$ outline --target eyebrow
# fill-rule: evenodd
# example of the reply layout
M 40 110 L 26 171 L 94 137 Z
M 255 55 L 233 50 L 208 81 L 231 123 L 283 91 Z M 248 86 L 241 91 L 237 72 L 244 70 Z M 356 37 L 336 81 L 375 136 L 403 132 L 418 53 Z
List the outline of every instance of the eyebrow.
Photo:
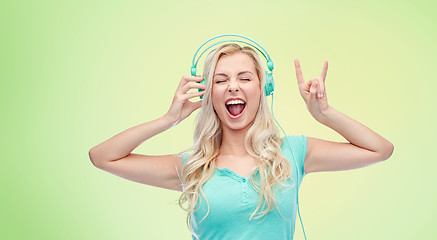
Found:
M 253 75 L 254 74 L 250 71 L 243 71 L 241 72 L 240 72 L 237 74 L 238 76 L 244 74 L 248 73 Z M 214 77 L 218 75 L 220 76 L 224 76 L 227 77 L 228 75 L 224 73 L 217 73 L 213 75 L 215 76 Z

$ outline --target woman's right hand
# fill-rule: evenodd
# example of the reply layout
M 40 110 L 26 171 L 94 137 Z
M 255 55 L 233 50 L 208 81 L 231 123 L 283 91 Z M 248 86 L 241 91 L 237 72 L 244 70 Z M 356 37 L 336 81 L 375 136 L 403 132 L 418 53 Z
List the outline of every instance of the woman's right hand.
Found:
M 205 91 L 186 93 L 191 89 L 201 89 L 205 90 L 205 85 L 198 83 L 203 80 L 203 77 L 194 76 L 188 75 L 184 75 L 182 78 L 176 91 L 171 105 L 169 110 L 166 115 L 175 126 L 177 124 L 189 116 L 190 114 L 201 106 L 201 101 L 193 102 L 189 101 L 189 99 L 203 95 Z

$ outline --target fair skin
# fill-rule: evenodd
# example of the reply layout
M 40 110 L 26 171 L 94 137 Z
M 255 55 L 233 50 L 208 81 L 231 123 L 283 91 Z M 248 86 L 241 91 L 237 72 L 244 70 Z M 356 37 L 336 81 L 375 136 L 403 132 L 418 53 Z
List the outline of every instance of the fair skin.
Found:
M 174 97 L 169 111 L 161 118 L 135 126 L 116 135 L 91 149 L 89 155 L 92 162 L 96 167 L 129 180 L 153 186 L 174 190 L 181 191 L 179 178 L 175 168 L 175 163 L 180 172 L 182 158 L 171 155 L 156 156 L 136 154 L 131 153 L 135 148 L 148 139 L 170 128 L 187 117 L 194 111 L 200 107 L 200 101 L 193 101 L 205 92 L 187 92 L 191 89 L 204 88 L 200 83 L 203 77 L 183 76 Z M 315 120 L 334 130 L 345 138 L 349 142 L 334 142 L 308 137 L 307 153 L 304 164 L 305 173 L 348 170 L 367 166 L 389 158 L 393 151 L 393 145 L 387 140 L 362 124 L 354 120 L 330 106 L 327 101 L 325 82 L 328 66 L 328 62 L 324 63 L 321 76 L 305 81 L 299 62 L 296 58 L 294 62 L 299 90 L 308 110 Z M 245 134 L 253 122 L 261 92 L 253 61 L 248 56 L 241 54 L 234 54 L 229 56 L 222 57 L 217 64 L 215 73 L 224 73 L 213 77 L 219 82 L 213 82 L 212 97 L 214 107 L 222 123 L 223 133 L 223 139 L 216 165 L 219 169 L 225 167 L 243 176 L 247 176 L 251 168 L 255 165 L 255 161 L 245 150 L 243 142 Z M 233 119 L 226 111 L 225 101 L 237 97 L 247 102 L 242 116 Z

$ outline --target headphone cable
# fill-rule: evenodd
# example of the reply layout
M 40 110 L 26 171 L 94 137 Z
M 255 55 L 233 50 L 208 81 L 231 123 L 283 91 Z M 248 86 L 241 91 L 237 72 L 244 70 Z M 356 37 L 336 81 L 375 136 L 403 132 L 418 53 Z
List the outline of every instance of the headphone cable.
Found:
M 303 224 L 300 213 L 299 206 L 299 170 L 296 163 L 296 159 L 294 156 L 292 148 L 290 143 L 285 132 L 279 123 L 276 119 L 273 112 L 273 96 L 274 94 L 272 92 L 272 97 L 271 108 L 272 114 L 275 121 L 280 128 L 284 134 L 284 137 L 288 144 L 290 148 L 296 169 L 297 177 L 297 200 L 298 214 L 302 228 L 305 240 L 307 240 Z

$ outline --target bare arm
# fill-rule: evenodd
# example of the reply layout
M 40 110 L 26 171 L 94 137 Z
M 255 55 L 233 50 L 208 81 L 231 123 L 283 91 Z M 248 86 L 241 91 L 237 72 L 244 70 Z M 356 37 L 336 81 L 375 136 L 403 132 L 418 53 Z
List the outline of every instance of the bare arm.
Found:
M 126 130 L 118 134 L 93 148 L 89 151 L 89 155 L 92 162 L 96 167 L 103 170 L 118 176 L 132 181 L 149 185 L 178 191 L 182 190 L 176 167 L 180 170 L 182 164 L 180 159 L 173 155 L 155 156 L 135 154 L 131 153 L 134 149 L 149 138 L 166 130 L 172 126 L 172 122 L 164 116 L 153 121 L 144 123 Z
M 89 156 L 92 163 L 97 167 L 108 172 L 133 181 L 159 187 L 176 190 L 180 184 L 178 172 L 176 172 L 175 163 L 180 171 L 182 159 L 180 157 L 175 159 L 174 155 L 151 156 L 147 155 L 133 154 L 131 152 L 146 140 L 170 128 L 189 116 L 192 112 L 200 107 L 200 101 L 191 103 L 188 99 L 200 96 L 204 92 L 199 92 L 187 93 L 188 90 L 195 88 L 205 88 L 202 84 L 196 83 L 202 80 L 202 77 L 183 76 L 181 81 L 177 89 L 171 106 L 169 110 L 163 117 L 128 129 L 116 135 L 92 148 L 89 152 Z
M 394 150 L 393 144 L 367 127 L 333 108 L 329 107 L 327 111 L 323 113 L 323 117 L 319 118 L 319 122 L 334 130 L 350 142 L 348 143 L 333 142 L 309 137 L 308 140 L 307 153 L 304 166 L 306 173 L 326 171 L 336 171 L 353 169 L 367 166 L 389 158 Z
M 170 128 L 173 124 L 169 118 L 165 115 L 158 119 L 148 122 L 139 125 L 128 129 L 116 135 L 94 147 L 90 151 L 90 158 L 93 164 L 98 167 L 104 164 L 112 161 L 116 161 L 127 156 L 136 148 L 142 143 L 148 139 Z

